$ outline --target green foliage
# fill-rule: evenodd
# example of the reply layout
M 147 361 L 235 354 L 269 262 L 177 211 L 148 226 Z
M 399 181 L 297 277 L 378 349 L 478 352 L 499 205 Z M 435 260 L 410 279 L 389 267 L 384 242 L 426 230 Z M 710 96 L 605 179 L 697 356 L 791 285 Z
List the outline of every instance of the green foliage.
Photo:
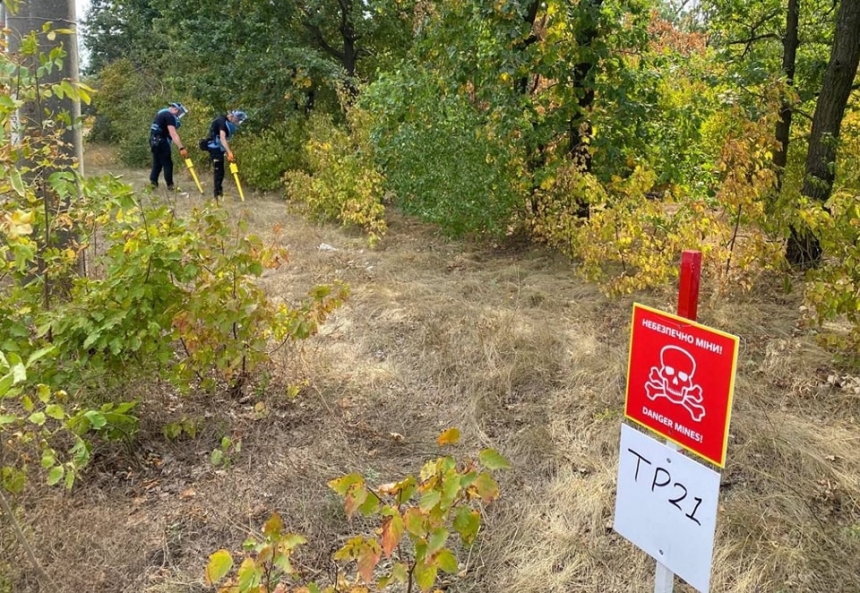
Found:
M 757 276 L 765 270 L 778 270 L 782 264 L 780 228 L 768 211 L 775 177 L 771 167 L 766 134 L 771 129 L 772 119 L 764 118 L 757 122 L 745 122 L 740 116 L 734 128 L 723 126 L 724 142 L 720 160 L 714 165 L 722 181 L 714 198 L 698 199 L 670 193 L 661 201 L 648 196 L 657 175 L 638 167 L 625 179 L 617 177 L 607 184 L 601 184 L 594 178 L 575 169 L 561 170 L 556 178 L 547 178 L 536 213 L 531 223 L 534 234 L 582 262 L 579 271 L 589 279 L 600 283 L 608 293 L 619 294 L 664 285 L 676 278 L 678 254 L 687 249 L 697 249 L 703 253 L 703 265 L 717 290 L 750 290 Z M 591 217 L 585 222 L 575 216 L 574 203 L 587 199 L 591 204 Z
M 4 321 L 0 328 L 0 437 L 5 447 L 0 477 L 4 489 L 16 494 L 25 487 L 28 473 L 43 471 L 47 483 L 71 488 L 81 467 L 88 461 L 90 448 L 84 438 L 100 431 L 109 439 L 122 427 L 133 433 L 136 421 L 126 414 L 134 404 L 89 409 L 80 398 L 71 396 L 60 382 L 52 382 L 63 362 L 61 350 L 39 333 L 34 319 L 66 295 L 79 268 L 74 233 L 75 218 L 66 207 L 77 188 L 74 164 L 65 152 L 62 134 L 72 123 L 69 112 L 39 108 L 41 128 L 33 132 L 32 124 L 19 126 L 18 114 L 34 104 L 43 105 L 51 98 L 89 101 L 90 88 L 63 80 L 48 86 L 40 82 L 66 59 L 60 47 L 41 52 L 34 33 L 22 40 L 19 56 L 1 53 L 0 86 L 16 89 L 15 98 L 0 99 L 0 137 L 7 149 L 0 152 L 0 231 L 0 281 L 4 287 L 0 299 L 0 314 Z M 47 24 L 43 32 L 49 40 L 56 37 Z M 21 64 L 35 62 L 35 69 Z M 8 134 L 17 133 L 14 143 Z
M 637 168 L 629 178 L 604 185 L 591 176 L 572 167 L 559 170 L 557 177 L 546 179 L 538 196 L 536 214 L 531 223 L 533 233 L 558 249 L 581 261 L 579 272 L 590 280 L 600 282 L 608 293 L 617 294 L 665 284 L 675 272 L 679 248 L 696 228 L 687 229 L 680 223 L 687 218 L 667 211 L 662 203 L 647 199 L 645 193 L 653 186 L 654 174 Z M 585 225 L 576 214 L 576 204 L 586 200 L 590 202 L 591 216 Z
M 834 192 L 829 202 L 824 205 L 801 198 L 797 206 L 798 218 L 797 225 L 810 227 L 821 240 L 822 247 L 827 255 L 820 268 L 809 272 L 805 292 L 809 321 L 820 327 L 822 339 L 826 345 L 843 355 L 845 362 L 860 366 L 860 358 L 857 354 L 860 343 L 860 270 L 858 266 L 860 255 L 860 169 L 854 164 L 860 151 L 860 114 L 855 106 L 846 115 L 840 142 L 840 158 L 836 168 L 838 172 Z M 821 326 L 827 321 L 834 322 L 839 331 L 826 331 Z
M 286 263 L 287 253 L 277 245 L 265 246 L 257 236 L 247 234 L 244 222 L 233 224 L 216 204 L 192 212 L 188 218 L 178 218 L 164 206 L 146 207 L 138 205 L 130 193 L 115 199 L 87 201 L 85 211 L 93 226 L 82 238 L 84 244 L 96 240 L 97 229 L 108 245 L 91 264 L 103 274 L 99 277 L 76 277 L 67 300 L 50 309 L 31 316 L 42 337 L 50 336 L 62 359 L 67 360 L 66 379 L 80 381 L 95 376 L 118 380 L 157 370 L 164 378 L 187 390 L 195 377 L 211 387 L 219 376 L 237 388 L 267 357 L 273 342 L 310 337 L 346 294 L 345 288 L 315 287 L 298 309 L 274 304 L 253 281 L 265 271 Z
M 855 366 L 860 363 L 857 353 L 860 346 L 860 195 L 855 191 L 840 190 L 835 193 L 827 205 L 811 200 L 803 200 L 800 217 L 821 240 L 825 252 L 829 255 L 820 267 L 809 272 L 805 294 L 811 321 L 819 325 L 826 321 L 846 320 L 849 325 L 844 332 L 827 331 L 822 333 L 822 338 L 826 345 L 838 352 L 845 353 L 846 362 Z
M 135 69 L 152 73 L 152 79 L 169 90 L 181 92 L 185 105 L 193 98 L 220 112 L 237 107 L 252 111 L 249 126 L 256 131 L 312 109 L 336 114 L 340 109 L 336 91 L 344 85 L 373 78 L 378 68 L 396 60 L 410 46 L 412 26 L 412 2 L 387 0 L 375 2 L 371 10 L 359 3 L 335 3 L 310 0 L 288 3 L 257 3 L 240 0 L 159 0 L 93 0 L 85 22 L 84 42 L 91 54 L 91 74 L 99 75 L 119 59 L 129 60 Z M 160 85 L 142 97 L 165 94 Z
M 592 115 L 595 136 L 593 141 L 594 171 L 600 180 L 606 182 L 614 176 L 626 177 L 638 166 L 655 172 L 654 187 L 647 191 L 661 198 L 665 193 L 686 194 L 702 199 L 713 189 L 715 182 L 712 165 L 720 145 L 703 141 L 703 126 L 708 119 L 724 108 L 718 80 L 722 73 L 706 43 L 706 36 L 699 32 L 683 32 L 653 14 L 648 23 L 649 42 L 634 59 L 617 54 L 612 60 L 612 68 L 602 75 L 600 101 Z
M 79 14 L 83 19 L 83 32 L 82 39 L 88 53 L 88 72 L 98 74 L 106 66 L 117 60 L 130 60 L 135 67 L 154 66 L 162 57 L 167 45 L 167 40 L 155 31 L 155 19 L 159 14 L 155 3 L 148 0 L 130 0 L 119 2 L 108 0 L 90 0 L 87 15 Z
M 79 435 L 83 435 L 89 432 L 94 432 L 108 440 L 122 440 L 129 444 L 138 428 L 138 418 L 130 413 L 136 406 L 137 402 L 124 402 L 117 404 L 109 402 L 102 405 L 97 409 L 83 411 L 70 418 L 68 424 L 69 429 Z
M 242 180 L 250 186 L 262 191 L 272 191 L 281 187 L 285 173 L 292 170 L 307 171 L 308 165 L 305 159 L 304 148 L 308 140 L 306 118 L 293 117 L 264 129 L 257 133 L 251 132 L 240 135 L 233 144 L 241 161 L 242 171 Z
M 847 246 L 831 244 L 832 237 L 853 241 L 845 222 L 809 210 L 797 197 L 804 178 L 805 139 L 811 122 L 797 115 L 813 112 L 834 38 L 834 3 L 799 3 L 799 44 L 793 66 L 787 62 L 786 4 L 771 0 L 754 3 L 731 0 L 708 0 L 698 3 L 621 0 L 527 3 L 419 3 L 383 0 L 372 6 L 302 1 L 287 5 L 208 0 L 151 2 L 96 0 L 99 26 L 91 33 L 107 57 L 100 65 L 108 95 L 119 98 L 99 104 L 112 120 L 129 119 L 128 128 L 110 137 L 124 139 L 128 162 L 149 162 L 144 132 L 156 108 L 177 88 L 218 109 L 241 106 L 252 111 L 248 131 L 236 140 L 247 184 L 269 191 L 284 177 L 290 199 L 312 215 L 362 228 L 375 241 L 384 234 L 382 196 L 450 233 L 501 236 L 522 230 L 580 262 L 579 271 L 613 293 L 639 290 L 673 281 L 679 251 L 699 248 L 705 255 L 706 271 L 719 290 L 748 289 L 763 272 L 781 271 L 780 256 L 790 225 L 811 219 L 824 234 L 833 258 L 811 281 L 810 304 L 820 321 L 849 315 L 853 272 L 836 264 L 854 258 Z M 780 110 L 794 109 L 787 166 L 772 164 L 781 153 L 773 140 Z M 860 150 L 855 140 L 843 136 L 836 185 L 843 192 L 857 191 L 841 177 Z M 351 89 L 348 105 L 358 105 L 368 114 L 340 129 L 337 89 Z M 103 68 L 120 54 L 130 57 L 132 65 Z M 193 107 L 189 126 L 209 124 Z M 330 122 L 319 116 L 304 124 L 307 112 L 335 114 Z M 848 104 L 849 119 L 857 98 Z
M 63 287 L 62 279 L 75 267 L 75 255 L 68 240 L 58 241 L 58 237 L 68 236 L 70 224 L 61 206 L 76 176 L 69 171 L 73 165 L 61 149 L 63 131 L 73 124 L 68 111 L 53 112 L 41 106 L 38 112 L 42 120 L 19 127 L 18 110 L 35 104 L 40 105 L 52 98 L 88 101 L 90 88 L 63 80 L 49 87 L 40 82 L 64 61 L 65 54 L 59 47 L 42 54 L 34 33 L 22 40 L 19 56 L 1 52 L 0 86 L 15 90 L 14 96 L 0 102 L 0 138 L 7 149 L 0 152 L 0 226 L 0 281 L 3 285 L 0 309 L 4 322 L 0 327 L 0 435 L 5 451 L 0 476 L 3 488 L 15 494 L 24 489 L 27 476 L 37 459 L 49 485 L 62 484 L 71 489 L 81 467 L 89 460 L 89 446 L 83 439 L 93 426 L 77 425 L 78 419 L 99 412 L 86 409 L 63 389 L 34 378 L 44 374 L 43 369 L 57 364 L 58 352 L 49 342 L 36 339 L 31 322 L 33 309 L 48 306 Z M 55 39 L 55 34 L 47 24 L 44 30 L 48 39 Z M 18 135 L 14 143 L 9 135 L 11 131 Z M 32 125 L 42 125 L 33 133 Z M 44 232 L 50 226 L 55 234 Z
M 66 488 L 71 488 L 80 470 L 89 460 L 90 447 L 82 438 L 94 425 L 83 426 L 79 419 L 100 414 L 96 411 L 79 409 L 65 391 L 53 391 L 47 385 L 28 383 L 27 370 L 41 360 L 52 355 L 51 348 L 32 353 L 25 363 L 17 353 L 0 354 L 0 436 L 4 444 L 3 463 L 0 467 L 0 487 L 13 494 L 24 491 L 28 476 L 37 466 L 32 460 L 39 459 L 37 471 L 43 474 L 47 484 L 51 486 L 62 483 Z M 105 421 L 99 428 L 106 426 Z
M 162 431 L 165 437 L 170 440 L 175 440 L 180 439 L 183 433 L 192 439 L 196 438 L 199 427 L 199 420 L 195 418 L 190 418 L 184 415 L 177 420 L 166 423 L 163 427 Z
M 412 591 L 413 582 L 423 591 L 430 591 L 437 582 L 439 571 L 456 575 L 460 569 L 456 554 L 456 538 L 465 546 L 473 545 L 481 526 L 480 507 L 498 499 L 500 489 L 490 472 L 511 467 L 509 462 L 495 450 L 487 449 L 480 452 L 478 459 L 459 462 L 449 455 L 425 463 L 418 476 L 410 475 L 398 481 L 371 488 L 361 474 L 353 473 L 329 482 L 329 487 L 344 499 L 344 508 L 348 517 L 358 514 L 376 519 L 381 523 L 372 536 L 359 535 L 349 539 L 333 556 L 333 560 L 355 567 L 354 579 L 339 571 L 334 583 L 324 587 L 304 582 L 303 575 L 291 562 L 291 555 L 299 545 L 306 543 L 305 537 L 284 531 L 282 518 L 275 512 L 264 525 L 261 537 L 249 539 L 244 544 L 244 559 L 232 577 L 227 578 L 234 566 L 233 555 L 227 550 L 219 550 L 210 555 L 205 571 L 207 584 L 219 585 L 220 592 L 253 593 L 367 593 L 369 587 L 379 591 L 389 589 Z M 455 427 L 442 433 L 437 440 L 440 446 L 455 445 L 461 436 Z M 388 559 L 380 571 L 380 564 L 383 558 Z
M 207 155 L 198 150 L 194 150 L 197 139 L 206 136 L 215 112 L 189 97 L 177 97 L 179 91 L 165 87 L 162 80 L 147 70 L 138 68 L 129 59 L 121 59 L 112 62 L 100 71 L 97 80 L 98 92 L 95 96 L 94 104 L 97 114 L 90 136 L 91 141 L 105 140 L 116 144 L 122 161 L 131 166 L 145 166 L 151 163 L 152 158 L 148 139 L 150 126 L 157 111 L 172 102 L 179 100 L 189 109 L 189 114 L 182 118 L 178 132 L 191 156 L 201 163 L 205 161 Z
M 24 105 L 62 96 L 88 100 L 88 88 L 62 81 L 47 88 L 38 81 L 64 58 L 61 50 L 39 55 L 34 35 L 22 47 L 21 56 L 39 56 L 35 71 L 16 64 L 3 52 L 0 85 L 18 88 L 15 97 L 0 101 L 0 134 L 8 150 L 0 151 L 0 280 L 4 289 L 0 295 L 0 419 L 0 436 L 8 450 L 0 476 L 8 490 L 20 490 L 32 461 L 38 458 L 50 484 L 72 485 L 80 467 L 89 459 L 89 445 L 83 438 L 131 441 L 137 429 L 136 402 L 106 402 L 100 389 L 143 377 L 160 376 L 187 390 L 197 382 L 208 388 L 225 381 L 235 391 L 284 342 L 309 338 L 348 294 L 344 285 L 312 287 L 306 299 L 292 306 L 271 301 L 255 281 L 264 271 L 286 263 L 287 254 L 276 242 L 266 245 L 214 203 L 183 218 L 162 205 L 140 202 L 129 186 L 112 177 L 84 179 L 76 175 L 68 158 L 64 158 L 60 135 L 70 122 L 67 114 L 44 111 L 43 128 L 33 135 L 17 127 L 17 111 Z M 137 106 L 133 92 L 119 95 L 119 102 Z M 117 88 L 127 93 L 122 72 L 117 72 Z M 238 443 L 230 443 L 227 452 L 238 453 Z M 15 143 L 10 142 L 10 130 L 20 134 Z M 140 132 L 146 138 L 149 123 Z
M 418 476 L 408 476 L 401 481 L 370 488 L 359 474 L 351 474 L 330 482 L 329 486 L 344 498 L 344 507 L 348 517 L 358 513 L 367 517 L 378 517 L 381 521 L 380 536 L 357 536 L 350 539 L 334 556 L 335 561 L 355 561 L 359 577 L 366 583 L 375 583 L 380 590 L 395 582 L 403 585 L 413 578 L 423 592 L 430 590 L 435 583 L 440 570 L 449 574 L 458 573 L 458 564 L 448 539 L 456 534 L 467 547 L 474 542 L 481 524 L 480 514 L 472 502 L 488 504 L 499 496 L 499 488 L 489 471 L 509 468 L 508 462 L 495 451 L 485 449 L 479 456 L 482 466 L 470 460 L 460 465 L 449 455 L 425 464 Z M 374 571 L 382 558 L 393 558 L 392 563 L 378 580 L 374 578 Z M 459 436 L 458 432 L 449 430 L 439 436 L 440 445 L 454 444 Z
M 149 81 L 127 60 L 119 60 L 103 70 L 99 76 L 97 84 L 98 92 L 94 102 L 94 106 L 98 114 L 90 136 L 91 141 L 106 140 L 118 144 L 120 159 L 127 164 L 139 166 L 144 165 L 151 160 L 148 142 L 148 132 L 147 119 L 151 120 L 156 109 L 157 99 L 153 97 L 156 81 Z
M 750 3 L 733 0 L 708 0 L 700 4 L 708 13 L 708 28 L 717 59 L 727 67 L 738 86 L 751 90 L 769 86 L 782 69 L 783 45 L 787 16 L 787 4 L 774 0 Z M 827 62 L 829 49 L 833 42 L 835 13 L 833 5 L 826 2 L 798 2 L 797 8 L 799 46 L 796 57 L 796 71 L 792 82 L 799 92 L 798 105 L 810 111 L 821 82 Z M 744 101 L 755 102 L 755 94 L 747 94 Z
M 385 76 L 367 89 L 361 100 L 368 110 L 377 114 L 372 135 L 375 147 L 375 157 L 384 172 L 386 187 L 395 195 L 397 202 L 405 211 L 437 224 L 448 234 L 488 233 L 498 236 L 506 233 L 511 219 L 524 201 L 519 179 L 523 172 L 523 155 L 498 126 L 474 109 L 466 97 L 456 94 L 441 97 L 434 78 L 416 68 Z
M 300 572 L 292 566 L 291 557 L 296 548 L 307 541 L 303 536 L 284 532 L 283 519 L 275 512 L 262 527 L 262 537 L 257 539 L 248 539 L 243 546 L 245 557 L 236 571 L 235 577 L 228 580 L 217 589 L 223 592 L 250 593 L 266 593 L 270 592 L 287 593 L 288 589 L 283 584 L 275 586 L 277 582 L 299 577 Z M 204 574 L 206 583 L 212 585 L 220 583 L 232 571 L 234 564 L 232 555 L 228 550 L 222 549 L 210 555 Z M 294 589 L 295 593 L 334 593 L 335 589 L 331 588 L 321 589 L 314 585 Z
M 232 439 L 228 436 L 223 436 L 218 446 L 210 452 L 210 461 L 213 466 L 219 466 L 225 469 L 229 468 L 234 462 L 236 457 L 241 451 L 241 440 L 237 439 Z
M 372 246 L 384 235 L 386 228 L 384 216 L 382 177 L 373 164 L 373 156 L 368 137 L 367 113 L 353 107 L 349 115 L 349 132 L 337 127 L 328 116 L 314 115 L 309 121 L 309 140 L 305 148 L 310 173 L 292 171 L 286 174 L 287 196 L 293 201 L 302 205 L 305 212 L 315 218 L 338 221 L 345 226 L 360 227 L 367 235 Z

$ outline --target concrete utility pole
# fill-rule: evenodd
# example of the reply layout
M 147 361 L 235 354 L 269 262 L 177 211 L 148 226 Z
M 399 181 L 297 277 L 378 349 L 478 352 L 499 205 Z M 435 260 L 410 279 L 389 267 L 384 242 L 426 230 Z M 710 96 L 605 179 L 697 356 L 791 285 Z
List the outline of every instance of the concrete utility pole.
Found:
M 66 79 L 75 85 L 79 80 L 77 25 L 75 0 L 21 0 L 16 10 L 7 10 L 6 20 L 9 31 L 9 51 L 11 55 L 20 54 L 22 43 L 32 32 L 36 33 L 40 53 L 48 54 L 61 43 L 67 54 L 60 68 L 54 68 L 38 82 L 40 90 L 38 99 L 24 104 L 18 110 L 18 134 L 32 138 L 42 138 L 46 121 L 53 121 L 53 131 L 60 133 L 57 148 L 60 158 L 53 169 L 61 171 L 76 165 L 79 173 L 83 176 L 83 142 L 80 118 L 81 114 L 80 102 L 66 95 L 61 100 L 55 93 L 46 98 L 41 91 Z M 50 277 L 40 256 L 38 275 L 43 277 L 45 308 L 51 308 L 55 292 L 65 293 L 71 287 L 67 279 Z M 41 169 L 37 182 L 44 204 L 46 219 L 50 218 L 49 212 L 58 213 L 69 208 L 68 201 L 59 202 L 47 189 L 45 181 L 52 171 Z M 47 222 L 40 252 L 52 245 L 67 247 L 76 243 L 75 229 L 56 228 L 53 238 L 50 231 L 53 223 Z M 35 72 L 39 65 L 38 56 L 19 56 L 17 62 Z M 77 273 L 86 274 L 85 256 L 81 251 L 77 260 Z M 42 29 L 48 23 L 51 30 L 68 30 L 72 33 L 56 33 L 53 40 Z M 58 117 L 63 111 L 71 117 L 71 126 Z
M 9 52 L 14 55 L 20 50 L 21 40 L 34 30 L 38 36 L 40 52 L 47 53 L 61 42 L 67 54 L 61 69 L 52 71 L 40 84 L 49 85 L 65 80 L 77 83 L 79 79 L 79 66 L 76 9 L 74 0 L 22 0 L 14 14 L 4 8 L 7 24 L 10 30 L 9 41 Z M 68 111 L 74 125 L 63 129 L 61 153 L 78 164 L 80 174 L 83 174 L 83 146 L 80 122 L 81 111 L 80 102 L 67 97 L 60 99 L 53 96 L 43 101 L 42 106 L 50 112 L 49 119 L 62 111 Z M 40 112 L 37 105 L 28 103 L 18 112 L 24 134 L 31 130 L 37 130 L 46 116 Z M 41 30 L 45 23 L 50 23 L 52 29 L 64 29 L 73 30 L 72 34 L 58 34 L 52 42 Z M 57 126 L 64 125 L 57 122 Z

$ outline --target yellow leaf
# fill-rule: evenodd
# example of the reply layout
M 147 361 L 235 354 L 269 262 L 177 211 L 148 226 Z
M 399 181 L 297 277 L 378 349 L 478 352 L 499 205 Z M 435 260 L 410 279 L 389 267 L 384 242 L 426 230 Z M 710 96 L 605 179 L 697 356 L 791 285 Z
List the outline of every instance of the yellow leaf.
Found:
M 229 551 L 223 549 L 215 552 L 210 556 L 205 571 L 205 577 L 207 584 L 214 584 L 221 580 L 230 570 L 233 565 L 233 560 Z
M 459 440 L 460 436 L 460 432 L 457 428 L 453 427 L 448 429 L 441 433 L 437 439 L 437 443 L 439 446 L 450 445 L 456 444 Z
M 275 511 L 265 523 L 262 530 L 265 535 L 272 537 L 277 537 L 283 529 L 283 523 L 279 514 Z
M 20 210 L 15 210 L 8 219 L 6 234 L 10 240 L 16 239 L 22 236 L 26 236 L 32 234 L 33 230 L 32 223 L 33 217 L 32 212 Z

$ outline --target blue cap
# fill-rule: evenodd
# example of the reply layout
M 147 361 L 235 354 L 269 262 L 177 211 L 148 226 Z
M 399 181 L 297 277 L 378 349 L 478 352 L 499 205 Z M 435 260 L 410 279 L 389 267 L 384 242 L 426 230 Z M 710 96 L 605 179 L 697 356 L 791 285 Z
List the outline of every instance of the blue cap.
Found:
M 243 123 L 247 118 L 247 114 L 243 111 L 238 110 L 234 110 L 229 113 L 235 118 L 237 124 Z

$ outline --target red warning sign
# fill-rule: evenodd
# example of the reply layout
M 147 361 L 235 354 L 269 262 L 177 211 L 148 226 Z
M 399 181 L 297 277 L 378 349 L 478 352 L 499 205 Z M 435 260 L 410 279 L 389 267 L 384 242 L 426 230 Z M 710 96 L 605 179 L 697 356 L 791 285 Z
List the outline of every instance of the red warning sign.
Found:
M 634 304 L 625 406 L 626 417 L 719 466 L 724 468 L 738 350 L 738 338 L 678 316 Z

